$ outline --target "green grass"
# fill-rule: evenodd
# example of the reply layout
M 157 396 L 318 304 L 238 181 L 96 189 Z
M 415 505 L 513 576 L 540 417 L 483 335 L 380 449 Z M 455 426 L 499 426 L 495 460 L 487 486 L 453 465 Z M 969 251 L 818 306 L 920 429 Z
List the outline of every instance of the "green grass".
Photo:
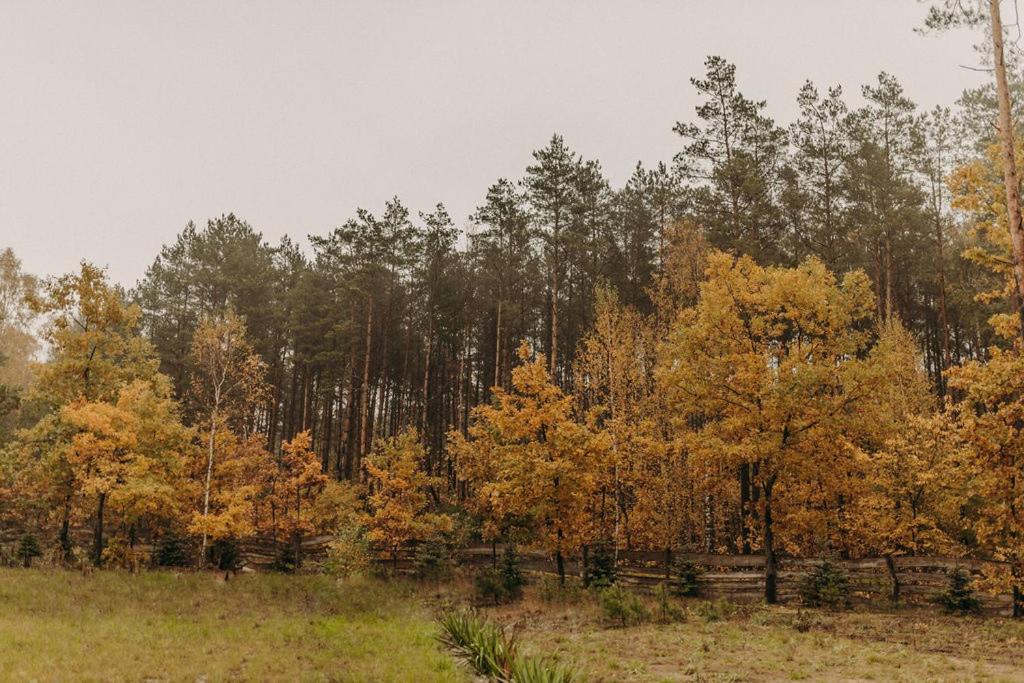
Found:
M 155 572 L 138 575 L 103 571 L 87 577 L 76 572 L 0 569 L 0 680 L 154 681 L 303 680 L 348 681 L 462 681 L 467 677 L 437 645 L 435 624 L 409 583 L 362 580 L 340 582 L 321 576 L 242 575 L 225 583 L 209 574 Z

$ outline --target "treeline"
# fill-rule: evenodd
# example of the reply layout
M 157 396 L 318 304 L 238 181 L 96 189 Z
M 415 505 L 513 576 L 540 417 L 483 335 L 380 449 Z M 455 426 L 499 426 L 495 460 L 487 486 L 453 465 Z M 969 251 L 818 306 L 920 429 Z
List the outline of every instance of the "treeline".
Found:
M 275 246 L 233 214 L 188 227 L 160 253 L 136 287 L 124 292 L 91 265 L 41 285 L 21 272 L 12 254 L 1 262 L 5 367 L 27 368 L 32 330 L 41 329 L 49 357 L 30 372 L 4 375 L 4 445 L 0 485 L 3 524 L 53 540 L 54 559 L 70 562 L 82 546 L 97 565 L 131 556 L 139 539 L 157 539 L 168 558 L 178 543 L 199 565 L 230 552 L 232 541 L 264 535 L 281 545 L 283 564 L 298 564 L 303 535 L 336 533 L 341 556 L 351 559 L 367 544 L 396 553 L 408 540 L 503 539 L 543 546 L 559 560 L 594 546 L 766 553 L 771 577 L 776 553 L 856 555 L 928 552 L 967 554 L 1007 562 L 1001 586 L 1020 586 L 1020 555 L 1021 359 L 1012 294 L 1016 291 L 997 152 L 979 120 L 995 118 L 986 90 L 966 94 L 959 109 L 920 113 L 890 74 L 863 88 L 861 107 L 850 107 L 839 87 L 800 89 L 798 120 L 784 127 L 738 89 L 734 66 L 714 56 L 693 84 L 703 100 L 693 119 L 676 125 L 682 144 L 670 163 L 638 168 L 622 188 L 612 188 L 598 161 L 582 159 L 556 134 L 518 178 L 494 182 L 462 235 L 442 205 L 414 216 L 396 197 L 376 213 L 364 210 L 327 235 L 312 235 L 309 253 L 287 237 Z
M 691 224 L 713 248 L 754 257 L 760 264 L 794 266 L 813 254 L 835 273 L 863 268 L 875 286 L 877 318 L 899 317 L 915 336 L 936 392 L 945 392 L 944 367 L 983 355 L 993 340 L 985 320 L 999 307 L 976 301 L 976 292 L 995 285 L 991 274 L 962 255 L 976 240 L 954 217 L 945 180 L 959 157 L 987 144 L 966 134 L 976 110 L 965 105 L 959 118 L 944 108 L 921 114 L 893 77 L 885 74 L 863 89 L 864 106 L 851 109 L 838 86 L 821 91 L 808 82 L 798 95 L 801 117 L 788 127 L 771 120 L 764 104 L 740 93 L 732 64 L 710 57 L 705 76 L 692 82 L 704 101 L 693 120 L 675 125 L 682 145 L 670 164 L 636 168 L 624 187 L 612 189 L 598 161 L 580 158 L 559 135 L 537 152 L 521 178 L 496 180 L 473 215 L 469 232 L 461 236 L 443 206 L 415 215 L 396 197 L 378 211 L 363 210 L 327 235 L 312 235 L 310 255 L 289 238 L 270 246 L 253 227 L 231 214 L 188 228 L 161 253 L 130 296 L 143 310 L 143 325 L 180 397 L 188 395 L 188 348 L 201 317 L 230 307 L 245 319 L 251 343 L 269 368 L 270 392 L 257 425 L 272 449 L 307 428 L 327 472 L 351 479 L 375 440 L 414 425 L 424 433 L 435 468 L 443 467 L 445 435 L 452 429 L 465 431 L 470 408 L 488 400 L 493 386 L 508 387 L 519 341 L 526 340 L 546 355 L 559 386 L 570 387 L 577 348 L 595 319 L 595 289 L 604 285 L 644 315 L 653 312 L 675 225 Z

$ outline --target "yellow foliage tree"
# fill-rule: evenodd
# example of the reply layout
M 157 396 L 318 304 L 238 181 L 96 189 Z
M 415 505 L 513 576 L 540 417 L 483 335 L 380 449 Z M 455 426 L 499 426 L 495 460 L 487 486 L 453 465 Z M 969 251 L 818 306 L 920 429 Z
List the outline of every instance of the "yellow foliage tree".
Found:
M 309 431 L 304 431 L 282 445 L 282 451 L 271 488 L 270 496 L 275 513 L 275 536 L 278 531 L 293 544 L 293 560 L 296 567 L 301 565 L 301 546 L 303 536 L 318 530 L 321 520 L 319 516 L 321 511 L 315 503 L 329 480 L 322 472 L 320 460 L 311 447 L 311 437 Z
M 61 409 L 60 420 L 73 431 L 65 455 L 78 493 L 96 500 L 93 559 L 97 566 L 102 565 L 104 544 L 104 518 L 108 510 L 115 510 L 127 529 L 130 541 L 134 541 L 136 524 L 143 520 L 172 520 L 179 515 L 187 485 L 185 464 L 192 434 L 179 422 L 177 405 L 170 396 L 170 388 L 166 378 L 159 376 L 160 382 L 149 383 L 138 380 L 121 389 L 116 403 L 79 400 Z
M 699 304 L 683 313 L 664 347 L 659 377 L 678 430 L 685 435 L 688 448 L 697 465 L 717 477 L 722 463 L 731 471 L 746 463 L 759 500 L 748 510 L 759 515 L 761 526 L 760 546 L 766 557 L 765 599 L 771 603 L 777 601 L 776 516 L 780 512 L 785 532 L 785 512 L 801 509 L 799 500 L 787 500 L 787 494 L 825 473 L 846 467 L 857 452 L 847 437 L 846 425 L 871 398 L 875 387 L 862 359 L 870 341 L 873 298 L 866 276 L 859 272 L 849 273 L 840 285 L 819 261 L 810 259 L 797 268 L 761 268 L 752 259 L 717 253 L 709 257 L 706 282 L 702 286 Z
M 592 455 L 588 447 L 600 448 L 588 428 L 574 419 L 575 401 L 550 380 L 543 354 L 531 362 L 529 350 L 524 343 L 518 353 L 523 363 L 512 371 L 512 392 L 495 388 L 493 404 L 475 407 L 467 440 L 455 435 L 451 444 L 457 456 L 459 475 L 471 488 L 473 510 L 484 517 L 484 535 L 493 538 L 516 525 L 530 533 L 539 544 L 555 556 L 560 578 L 564 583 L 564 557 L 593 536 L 586 512 L 594 487 Z
M 973 528 L 977 538 L 978 550 L 988 558 L 1007 563 L 1008 571 L 992 579 L 995 584 L 1012 591 L 1014 616 L 1024 616 L 1024 355 L 1019 341 L 1009 350 L 992 348 L 988 362 L 969 362 L 951 372 L 950 385 L 963 396 L 955 411 L 963 437 L 970 450 L 971 458 L 967 470 L 972 492 L 981 502 Z
M 417 430 L 411 428 L 401 433 L 377 443 L 371 456 L 366 463 L 369 495 L 367 505 L 369 510 L 366 520 L 368 541 L 391 553 L 392 560 L 396 563 L 400 549 L 411 541 L 424 541 L 434 539 L 440 534 L 452 530 L 452 520 L 448 515 L 434 511 L 431 492 L 439 489 L 443 482 L 440 478 L 429 475 L 424 468 L 427 456 Z

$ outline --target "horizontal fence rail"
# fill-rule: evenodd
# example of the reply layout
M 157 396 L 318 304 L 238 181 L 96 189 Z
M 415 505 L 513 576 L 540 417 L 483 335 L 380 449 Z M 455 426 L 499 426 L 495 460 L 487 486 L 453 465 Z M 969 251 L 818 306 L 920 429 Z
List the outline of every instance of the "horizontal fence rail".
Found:
M 761 555 L 740 555 L 651 551 L 619 550 L 615 558 L 617 582 L 641 590 L 649 590 L 671 578 L 673 564 L 686 561 L 698 569 L 698 595 L 705 598 L 738 601 L 757 601 L 763 598 L 765 583 L 765 557 Z M 998 564 L 979 560 L 926 556 L 897 556 L 829 561 L 847 574 L 852 600 L 856 603 L 884 604 L 890 601 L 895 577 L 901 602 L 925 605 L 948 586 L 949 576 L 957 568 L 978 577 Z M 236 542 L 242 564 L 258 570 L 272 568 L 285 552 L 294 552 L 294 543 L 266 536 L 249 538 Z M 813 558 L 778 557 L 777 591 L 781 602 L 797 602 L 802 579 L 822 560 Z M 479 545 L 458 550 L 454 562 L 469 569 L 488 567 L 501 560 L 503 546 Z M 407 545 L 394 553 L 383 551 L 376 554 L 374 560 L 384 570 L 406 575 L 415 572 L 416 545 Z M 518 552 L 520 566 L 524 571 L 545 575 L 557 575 L 555 559 L 541 551 L 523 549 Z M 326 558 L 329 545 L 334 536 L 303 537 L 300 544 L 304 564 L 314 564 Z M 1012 606 L 1011 596 L 977 591 L 984 611 L 991 614 L 1009 614 Z M 0 531 L 0 549 L 12 556 L 19 534 Z M 583 564 L 580 557 L 565 558 L 564 566 L 567 576 L 582 576 Z M 141 557 L 149 556 L 154 547 L 149 543 L 140 543 L 133 549 Z

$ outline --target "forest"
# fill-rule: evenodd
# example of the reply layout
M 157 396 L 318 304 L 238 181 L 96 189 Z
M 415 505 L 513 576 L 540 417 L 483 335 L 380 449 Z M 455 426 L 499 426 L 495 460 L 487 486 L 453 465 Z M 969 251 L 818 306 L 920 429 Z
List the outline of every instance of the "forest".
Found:
M 1024 252 L 1017 170 L 1024 144 L 1012 135 L 1024 92 L 1016 57 L 995 78 L 947 105 L 924 111 L 908 97 L 897 74 L 881 72 L 855 92 L 809 80 L 793 95 L 799 114 L 793 121 L 773 120 L 766 103 L 744 95 L 743 66 L 712 55 L 688 84 L 702 101 L 694 112 L 664 112 L 678 143 L 653 167 L 638 163 L 625 183 L 614 187 L 601 164 L 574 151 L 569 130 L 541 142 L 518 177 L 494 179 L 463 230 L 442 204 L 410 208 L 399 197 L 344 218 L 330 231 L 267 241 L 258 226 L 231 212 L 188 225 L 157 253 L 137 284 L 123 288 L 92 262 L 59 278 L 28 274 L 10 248 L 0 256 L 0 559 L 11 566 L 238 568 L 251 548 L 271 549 L 273 569 L 288 573 L 354 573 L 416 553 L 421 562 L 455 556 L 467 546 L 531 550 L 551 559 L 564 586 L 576 561 L 593 572 L 631 551 L 764 556 L 764 601 L 776 603 L 781 558 L 951 558 L 985 562 L 977 589 L 1009 596 L 1012 616 L 1024 616 Z M 993 17 L 950 3 L 927 18 L 931 30 L 962 21 L 984 27 Z M 325 554 L 306 557 L 304 540 L 329 538 Z

